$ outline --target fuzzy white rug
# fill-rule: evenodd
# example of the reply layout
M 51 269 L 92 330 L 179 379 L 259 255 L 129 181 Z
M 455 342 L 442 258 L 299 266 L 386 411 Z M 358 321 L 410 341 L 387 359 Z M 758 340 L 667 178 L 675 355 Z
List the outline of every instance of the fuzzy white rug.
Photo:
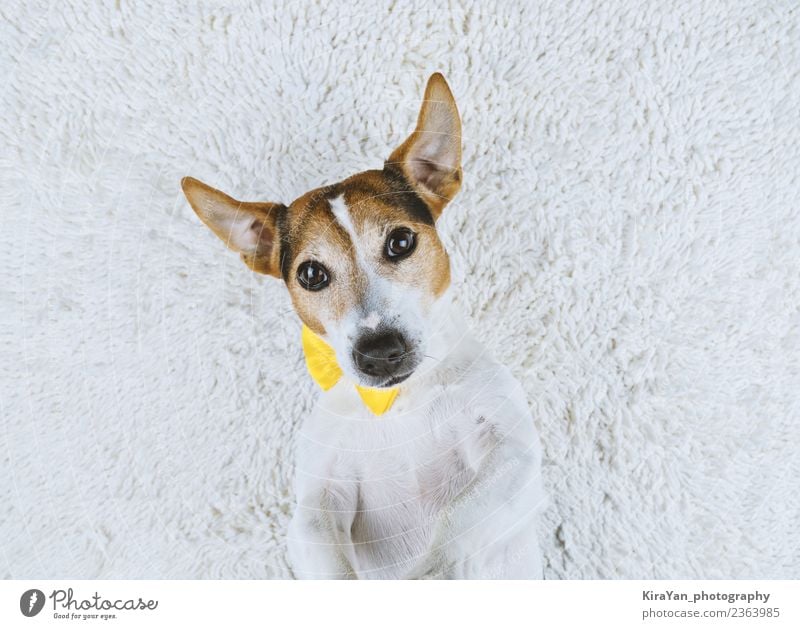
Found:
M 75 0 L 53 5 L 4 1 L 2 19 L 0 282 L 1 408 L 0 450 L 0 577 L 286 577 L 284 533 L 291 513 L 293 433 L 316 394 L 302 364 L 297 322 L 281 283 L 252 273 L 197 220 L 179 191 L 179 179 L 189 173 L 242 198 L 288 201 L 310 188 L 379 164 L 412 128 L 426 78 L 435 69 L 445 72 L 463 115 L 465 187 L 441 220 L 460 298 L 476 331 L 524 383 L 544 443 L 546 483 L 553 499 L 540 528 L 548 578 L 800 577 L 800 15 L 793 2 L 531 2 L 526 5 L 484 2 L 324 2 L 187 4 L 127 1 L 90 6 Z

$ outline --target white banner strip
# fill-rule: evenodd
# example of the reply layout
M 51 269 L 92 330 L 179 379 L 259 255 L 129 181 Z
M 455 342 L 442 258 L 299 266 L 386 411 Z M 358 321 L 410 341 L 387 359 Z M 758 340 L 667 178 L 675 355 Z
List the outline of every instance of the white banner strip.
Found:
M 0 582 L 0 627 L 157 627 L 214 626 L 239 629 L 251 627 L 336 627 L 380 629 L 441 626 L 452 627 L 552 628 L 557 627 L 689 627 L 800 628 L 800 581 L 694 581 L 396 582 L 190 581 L 6 581 Z

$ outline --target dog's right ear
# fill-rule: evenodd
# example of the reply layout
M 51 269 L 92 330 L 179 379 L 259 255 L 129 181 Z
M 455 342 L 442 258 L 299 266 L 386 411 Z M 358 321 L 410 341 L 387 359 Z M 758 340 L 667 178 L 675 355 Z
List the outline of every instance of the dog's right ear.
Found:
M 287 209 L 282 204 L 274 203 L 241 202 L 191 177 L 184 177 L 181 182 L 182 189 L 191 206 L 200 219 L 231 249 L 241 254 L 243 261 L 254 271 L 280 278 L 279 241 L 277 223 L 278 215 Z

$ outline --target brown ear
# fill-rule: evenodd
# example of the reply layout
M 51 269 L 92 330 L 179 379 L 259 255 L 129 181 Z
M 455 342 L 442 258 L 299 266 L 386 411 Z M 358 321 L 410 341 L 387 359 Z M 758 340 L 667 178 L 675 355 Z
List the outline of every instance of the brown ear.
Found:
M 252 270 L 280 278 L 279 247 L 277 228 L 277 216 L 286 209 L 284 205 L 272 203 L 241 202 L 191 177 L 185 177 L 180 181 L 183 191 L 191 206 L 201 220 L 231 249 L 241 254 L 242 259 Z
M 446 204 L 454 197 L 460 188 L 462 176 L 461 163 L 461 124 L 456 104 L 449 87 L 441 73 L 434 73 L 428 80 L 415 131 L 391 155 L 387 163 L 399 167 L 418 192 L 431 208 L 434 218 L 438 218 Z

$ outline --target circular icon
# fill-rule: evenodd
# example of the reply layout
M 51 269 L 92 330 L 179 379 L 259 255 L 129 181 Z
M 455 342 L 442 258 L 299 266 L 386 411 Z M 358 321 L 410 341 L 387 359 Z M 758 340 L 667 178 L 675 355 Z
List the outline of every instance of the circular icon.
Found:
M 36 589 L 30 589 L 23 593 L 20 599 L 20 609 L 23 615 L 27 617 L 32 617 L 37 615 L 42 609 L 44 607 L 45 599 L 44 593 L 40 590 Z

